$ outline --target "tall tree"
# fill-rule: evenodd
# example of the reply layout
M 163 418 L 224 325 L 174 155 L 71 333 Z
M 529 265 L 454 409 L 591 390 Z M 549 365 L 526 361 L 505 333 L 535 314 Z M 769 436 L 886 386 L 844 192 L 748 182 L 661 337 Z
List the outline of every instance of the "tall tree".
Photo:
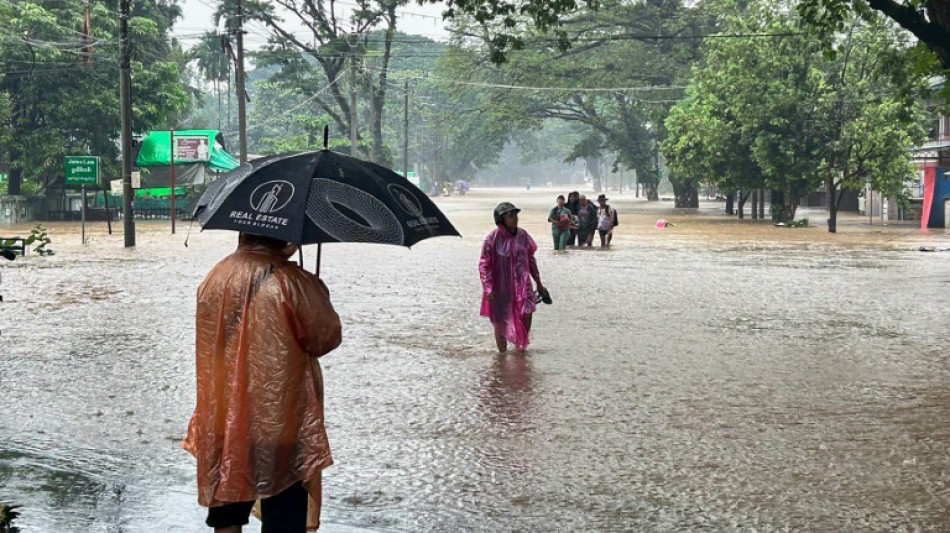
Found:
M 189 53 L 190 59 L 194 60 L 198 69 L 205 81 L 211 83 L 217 103 L 217 129 L 221 130 L 221 117 L 223 116 L 221 87 L 223 83 L 228 81 L 230 74 L 230 66 L 229 59 L 221 41 L 227 37 L 215 31 L 209 31 L 204 34 L 199 42 Z
M 115 36 L 115 1 L 91 0 L 88 20 L 84 20 L 82 0 L 24 0 L 0 4 L 0 69 L 0 102 L 6 105 L 0 115 L 0 138 L 4 138 L 3 157 L 9 169 L 7 194 L 35 193 L 62 179 L 62 162 L 65 155 L 85 153 L 102 156 L 108 174 L 118 154 L 115 142 L 119 131 L 119 110 L 116 74 L 118 45 Z M 133 44 L 133 127 L 138 132 L 166 122 L 189 105 L 189 94 L 181 84 L 181 74 L 176 54 L 180 51 L 168 38 L 168 31 L 180 12 L 174 3 L 163 0 L 138 1 L 130 22 L 130 38 Z
M 357 121 L 360 127 L 359 137 L 372 139 L 368 156 L 375 161 L 386 164 L 387 159 L 383 136 L 383 125 L 390 64 L 397 27 L 397 11 L 407 0 L 357 0 L 355 9 L 344 20 L 337 19 L 340 8 L 334 0 L 319 2 L 312 0 L 275 0 L 271 2 L 249 2 L 247 8 L 248 18 L 264 23 L 271 33 L 270 45 L 258 57 L 261 66 L 271 65 L 288 69 L 288 84 L 291 80 L 311 94 L 318 88 L 329 84 L 328 95 L 313 95 L 315 104 L 333 120 L 339 133 L 349 135 L 351 120 L 351 107 L 346 88 L 358 92 L 368 103 L 366 120 Z M 376 28 L 382 28 L 380 33 L 371 32 Z M 285 13 L 288 20 L 282 18 L 280 13 Z
M 467 72 L 477 73 L 480 81 L 494 83 L 500 112 L 525 122 L 555 119 L 577 124 L 578 129 L 592 131 L 571 151 L 573 158 L 596 158 L 610 153 L 613 166 L 637 171 L 638 178 L 656 200 L 656 186 L 660 178 L 654 149 L 665 134 L 662 124 L 670 105 L 682 95 L 679 85 L 688 78 L 690 65 L 701 57 L 703 32 L 711 30 L 715 22 L 702 7 L 677 0 L 651 0 L 635 3 L 615 1 L 597 11 L 579 9 L 560 19 L 562 34 L 574 47 L 564 52 L 557 39 L 524 29 L 517 48 L 506 55 L 506 63 L 499 68 L 488 67 L 486 59 L 496 60 L 497 49 L 492 25 L 478 21 L 458 21 L 457 32 L 465 37 L 457 45 L 470 48 L 472 39 L 480 38 L 482 57 L 467 67 Z M 677 202 L 680 207 L 695 206 L 696 196 L 689 183 L 673 180 Z M 505 89 L 507 84 L 518 88 Z
M 823 184 L 829 199 L 829 231 L 835 231 L 839 191 L 843 188 L 855 189 L 869 181 L 876 189 L 899 196 L 910 173 L 910 157 L 906 149 L 922 136 L 920 103 L 914 98 L 924 82 L 901 52 L 903 45 L 899 35 L 885 24 L 860 25 L 844 39 L 849 39 L 845 53 L 831 59 L 823 55 L 820 43 L 799 31 L 798 21 L 779 5 L 761 3 L 729 21 L 733 30 L 770 36 L 750 39 L 717 39 L 712 42 L 703 63 L 696 71 L 685 100 L 677 105 L 666 122 L 671 136 L 661 145 L 671 167 L 680 173 L 702 173 L 727 190 L 767 187 L 782 192 L 783 205 L 773 205 L 773 216 L 780 220 L 794 218 L 797 200 Z

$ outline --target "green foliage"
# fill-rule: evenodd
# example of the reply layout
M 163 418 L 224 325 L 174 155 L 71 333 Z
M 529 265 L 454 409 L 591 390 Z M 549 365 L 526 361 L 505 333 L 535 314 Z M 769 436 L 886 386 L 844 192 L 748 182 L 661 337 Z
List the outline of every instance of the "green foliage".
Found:
M 24 246 L 29 247 L 37 244 L 33 251 L 40 256 L 49 256 L 54 255 L 54 251 L 48 247 L 52 242 L 45 227 L 39 224 L 31 230 L 31 235 L 23 239 Z M 5 247 L 10 247 L 18 244 L 16 239 L 7 239 L 0 244 Z
M 550 44 L 552 48 L 562 51 L 567 50 L 571 44 L 570 33 L 563 28 L 569 24 L 570 15 L 583 8 L 596 9 L 603 4 L 609 4 L 604 8 L 605 12 L 616 5 L 597 0 L 447 0 L 444 15 L 447 19 L 473 21 L 484 33 L 484 38 L 489 47 L 489 57 L 492 62 L 498 64 L 504 63 L 509 57 L 508 53 L 526 48 L 528 40 L 525 34 L 525 28 L 529 26 L 542 33 L 550 33 Z M 426 0 L 434 4 L 436 0 Z
M 38 223 L 37 226 L 31 230 L 31 235 L 26 240 L 26 245 L 29 246 L 35 244 L 37 244 L 33 251 L 40 256 L 49 256 L 54 255 L 54 251 L 48 247 L 52 242 L 45 227 Z
M 0 533 L 19 533 L 20 529 L 13 524 L 14 520 L 19 516 L 19 511 L 17 511 L 21 506 L 14 505 L 0 504 Z
M 925 114 L 919 99 L 925 82 L 903 52 L 908 45 L 893 28 L 880 22 L 861 24 L 848 32 L 834 57 L 826 56 L 819 42 L 799 32 L 796 18 L 771 4 L 759 4 L 728 19 L 732 31 L 771 33 L 782 37 L 743 40 L 725 39 L 712 41 L 702 64 L 696 69 L 685 99 L 674 107 L 665 123 L 670 136 L 660 146 L 671 169 L 711 182 L 724 190 L 768 188 L 784 192 L 785 206 L 773 206 L 773 217 L 779 220 L 792 220 L 798 199 L 823 184 L 833 194 L 842 189 L 861 189 L 869 180 L 874 188 L 892 197 L 901 195 L 912 170 L 908 148 L 923 139 L 922 120 Z
M 576 44 L 566 53 L 558 39 L 538 34 L 524 25 L 518 24 L 519 37 L 512 49 L 506 52 L 505 64 L 497 67 L 490 64 L 501 47 L 494 39 L 493 26 L 487 29 L 476 20 L 456 18 L 456 31 L 461 34 L 480 37 L 482 45 L 476 45 L 469 39 L 456 41 L 455 46 L 464 52 L 451 70 L 442 76 L 499 85 L 479 89 L 491 105 L 491 112 L 504 117 L 519 132 L 537 130 L 551 121 L 567 122 L 576 134 L 571 146 L 553 145 L 561 149 L 559 159 L 570 161 L 583 159 L 590 169 L 597 168 L 599 158 L 608 159 L 614 168 L 636 169 L 639 181 L 655 187 L 661 177 L 654 153 L 656 143 L 666 134 L 661 125 L 670 105 L 682 93 L 676 86 L 688 77 L 690 65 L 701 56 L 702 39 L 684 38 L 710 31 L 716 24 L 704 5 L 678 1 L 634 3 L 611 1 L 598 11 L 576 10 L 559 18 L 561 35 Z M 504 88 L 509 84 L 541 88 L 536 91 Z M 590 91 L 586 88 L 618 88 L 613 90 Z M 657 36 L 676 36 L 672 39 L 658 39 Z
M 507 114 L 507 108 L 495 93 L 482 87 L 470 86 L 441 81 L 473 79 L 473 70 L 482 60 L 481 50 L 469 49 L 452 46 L 436 62 L 435 75 L 431 81 L 414 85 L 413 95 L 418 95 L 422 120 L 429 131 L 422 140 L 425 165 L 429 177 L 436 181 L 472 180 L 479 171 L 498 162 L 502 150 L 515 133 L 537 127 L 538 121 L 524 121 L 523 117 Z
M 800 0 L 795 6 L 802 19 L 829 51 L 840 52 L 841 41 L 836 37 L 861 21 L 871 24 L 878 24 L 881 18 L 887 17 L 914 35 L 929 52 L 927 61 L 915 61 L 919 74 L 926 75 L 940 74 L 945 75 L 950 67 L 950 2 L 946 0 L 915 0 L 908 2 L 892 0 Z M 905 49 L 902 53 L 920 58 L 921 50 Z M 944 98 L 950 97 L 950 92 L 943 92 Z
M 346 20 L 338 20 L 332 4 L 320 2 L 280 2 L 279 7 L 266 2 L 252 2 L 248 4 L 247 16 L 265 25 L 273 32 L 268 45 L 255 56 L 259 66 L 275 68 L 276 72 L 268 81 L 279 83 L 282 89 L 296 91 L 307 98 L 306 102 L 320 114 L 326 114 L 332 121 L 336 133 L 348 136 L 355 115 L 359 139 L 370 138 L 369 150 L 362 156 L 382 164 L 390 163 L 383 132 L 388 101 L 390 63 L 395 57 L 395 40 L 400 34 L 396 30 L 397 8 L 406 4 L 407 0 L 386 1 L 372 0 L 361 4 Z M 351 112 L 350 93 L 359 94 L 357 109 Z M 311 32 L 305 36 L 301 35 L 299 29 L 301 23 Z
M 8 194 L 38 193 L 62 181 L 64 156 L 79 154 L 102 156 L 104 177 L 117 173 L 118 150 L 116 140 L 120 119 L 117 82 L 118 46 L 115 40 L 116 23 L 114 1 L 91 0 L 91 41 L 83 48 L 77 29 L 81 27 L 83 9 L 81 0 L 26 0 L 15 2 L 0 2 L 0 150 L 9 167 Z M 167 125 L 170 118 L 188 107 L 190 95 L 180 82 L 179 49 L 168 41 L 168 31 L 180 12 L 177 7 L 162 0 L 137 1 L 130 23 L 133 75 L 133 130 L 140 131 Z
M 805 227 L 809 227 L 809 220 L 808 217 L 793 221 L 787 224 L 788 227 L 797 228 Z

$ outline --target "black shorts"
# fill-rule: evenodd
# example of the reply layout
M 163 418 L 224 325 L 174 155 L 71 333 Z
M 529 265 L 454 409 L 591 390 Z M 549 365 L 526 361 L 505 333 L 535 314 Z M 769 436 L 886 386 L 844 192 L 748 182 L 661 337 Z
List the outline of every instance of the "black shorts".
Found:
M 308 503 L 308 494 L 300 481 L 275 496 L 261 500 L 261 513 L 263 521 L 262 533 L 300 533 L 306 531 Z M 242 526 L 248 524 L 250 515 L 254 502 L 237 502 L 209 508 L 206 526 L 214 528 L 224 528 L 234 526 Z

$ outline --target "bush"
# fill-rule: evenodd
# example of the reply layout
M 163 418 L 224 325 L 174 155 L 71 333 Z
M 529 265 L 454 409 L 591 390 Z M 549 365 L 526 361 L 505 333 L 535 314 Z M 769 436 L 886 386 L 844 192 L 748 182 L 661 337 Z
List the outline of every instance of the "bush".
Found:
M 13 525 L 13 521 L 19 516 L 19 512 L 16 510 L 21 506 L 2 504 L 0 504 L 0 533 L 18 533 L 20 529 Z

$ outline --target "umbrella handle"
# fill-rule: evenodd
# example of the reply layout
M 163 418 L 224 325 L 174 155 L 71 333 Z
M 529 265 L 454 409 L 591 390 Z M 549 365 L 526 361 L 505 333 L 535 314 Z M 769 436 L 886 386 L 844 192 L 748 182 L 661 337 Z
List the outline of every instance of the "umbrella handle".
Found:
M 318 243 L 318 247 L 316 263 L 316 275 L 319 280 L 321 263 L 322 249 L 322 243 Z

